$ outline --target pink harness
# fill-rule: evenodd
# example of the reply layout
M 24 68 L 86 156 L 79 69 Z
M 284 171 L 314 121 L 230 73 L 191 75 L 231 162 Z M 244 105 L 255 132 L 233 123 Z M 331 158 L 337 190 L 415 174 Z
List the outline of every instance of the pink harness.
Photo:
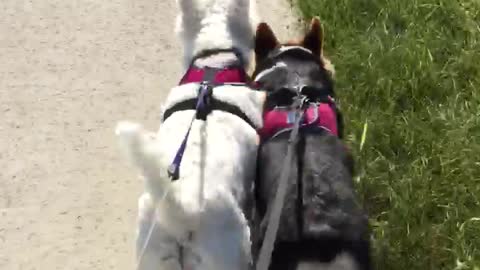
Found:
M 190 67 L 185 74 L 179 83 L 179 85 L 190 83 L 199 83 L 205 81 L 207 77 L 209 82 L 215 85 L 227 84 L 244 83 L 248 83 L 248 77 L 243 68 L 235 67 L 228 67 L 221 69 L 214 69 L 215 74 L 210 74 L 210 76 L 206 76 L 207 69 L 204 68 Z
M 168 174 L 172 181 L 179 180 L 180 167 L 190 133 L 193 123 L 196 119 L 205 121 L 209 113 L 213 110 L 221 110 L 237 116 L 254 128 L 257 128 L 248 117 L 237 107 L 222 101 L 213 98 L 213 88 L 224 84 L 235 85 L 243 85 L 248 83 L 248 77 L 243 68 L 237 66 L 233 66 L 222 68 L 214 68 L 210 67 L 200 68 L 192 65 L 187 71 L 179 83 L 179 85 L 190 83 L 199 83 L 199 92 L 196 98 L 191 99 L 180 102 L 165 111 L 163 115 L 163 122 L 172 114 L 177 111 L 195 109 L 195 115 L 191 122 L 183 140 L 178 149 L 174 158 L 167 171 Z
M 337 118 L 333 100 L 330 102 L 312 103 L 305 111 L 304 118 L 302 122 L 302 127 L 318 127 L 323 129 L 336 136 L 338 136 Z M 289 109 L 284 107 L 278 107 L 271 110 L 264 112 L 263 118 L 264 120 L 264 126 L 259 132 L 263 140 L 270 138 L 281 132 L 292 128 L 294 124 L 295 111 Z

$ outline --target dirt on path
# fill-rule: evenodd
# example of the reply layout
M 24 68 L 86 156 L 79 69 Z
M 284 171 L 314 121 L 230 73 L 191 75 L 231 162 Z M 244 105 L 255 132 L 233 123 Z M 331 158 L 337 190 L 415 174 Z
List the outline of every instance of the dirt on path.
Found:
M 118 120 L 129 119 L 140 121 L 153 131 L 158 125 L 159 105 L 167 92 L 180 78 L 181 52 L 173 31 L 176 9 L 174 0 L 117 0 L 103 1 L 81 0 L 75 1 L 53 0 L 2 0 L 0 4 L 0 111 L 2 118 L 0 125 L 0 249 L 0 270 L 107 269 L 134 269 L 134 235 L 137 199 L 143 185 L 120 154 L 113 133 L 113 128 Z M 287 2 L 262 0 L 258 5 L 260 15 L 286 38 L 295 20 Z

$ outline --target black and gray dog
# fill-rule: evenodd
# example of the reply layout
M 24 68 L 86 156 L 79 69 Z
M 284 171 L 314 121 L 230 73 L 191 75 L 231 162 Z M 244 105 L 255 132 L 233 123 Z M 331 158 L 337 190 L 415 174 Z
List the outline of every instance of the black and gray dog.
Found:
M 284 205 L 271 262 L 270 269 L 371 269 L 368 218 L 358 203 L 352 178 L 353 170 L 353 158 L 342 140 L 343 126 L 341 115 L 334 103 L 333 82 L 333 68 L 330 63 L 323 55 L 323 29 L 318 19 L 313 19 L 308 32 L 300 42 L 280 44 L 269 26 L 263 23 L 258 26 L 255 43 L 256 61 L 257 65 L 253 77 L 263 90 L 268 91 L 264 120 L 266 125 L 262 131 L 262 143 L 259 155 L 258 175 L 256 185 L 257 225 L 254 241 L 257 249 L 264 237 L 268 216 L 267 214 L 273 203 L 287 150 L 289 137 L 293 126 L 288 108 L 295 97 L 301 94 L 308 98 L 308 104 L 299 134 L 299 138 L 292 160 L 287 193 Z

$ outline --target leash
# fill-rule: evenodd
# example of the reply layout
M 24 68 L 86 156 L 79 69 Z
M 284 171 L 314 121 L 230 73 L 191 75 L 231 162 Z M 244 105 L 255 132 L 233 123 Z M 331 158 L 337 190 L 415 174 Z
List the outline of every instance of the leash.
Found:
M 182 161 L 183 155 L 185 151 L 189 136 L 193 123 L 196 119 L 200 119 L 205 120 L 208 113 L 208 106 L 210 102 L 213 91 L 212 85 L 207 82 L 202 82 L 199 88 L 199 92 L 195 108 L 195 113 L 189 125 L 188 129 L 176 154 L 172 162 L 167 171 L 169 177 L 172 182 L 178 180 L 180 171 L 180 166 Z M 153 214 L 152 221 L 149 227 L 145 241 L 142 246 L 138 259 L 136 269 L 140 269 L 140 266 L 154 230 L 156 224 L 155 220 L 155 216 L 156 208 Z M 164 200 L 169 190 L 167 189 L 160 200 L 160 202 Z
M 207 82 L 202 82 L 200 85 L 199 92 L 195 108 L 195 112 L 194 116 L 191 121 L 189 127 L 183 140 L 172 162 L 167 171 L 170 179 L 172 182 L 178 180 L 180 171 L 180 166 L 182 161 L 183 155 L 185 151 L 189 136 L 193 123 L 197 119 L 201 119 L 205 120 L 206 116 L 208 113 L 208 106 L 210 103 L 213 87 Z M 140 269 L 140 266 L 142 262 L 147 248 L 152 236 L 154 229 L 155 231 L 156 224 L 155 217 L 157 209 L 156 208 L 151 219 L 152 220 L 147 233 L 146 238 L 141 248 L 140 253 L 138 256 L 136 270 Z M 166 197 L 169 191 L 169 187 L 165 192 L 158 202 L 162 202 Z M 152 204 L 156 205 L 156 201 Z
M 281 215 L 287 191 L 291 167 L 290 165 L 292 161 L 295 147 L 298 139 L 298 135 L 302 120 L 305 112 L 304 107 L 306 103 L 307 99 L 305 96 L 299 96 L 294 102 L 293 106 L 296 110 L 295 117 L 295 121 L 288 142 L 287 154 L 284 160 L 281 175 L 272 207 L 268 212 L 269 220 L 257 263 L 256 266 L 256 270 L 268 270 L 280 222 Z
M 157 210 L 157 208 L 155 208 L 153 212 L 150 217 L 151 217 L 151 221 L 147 234 L 140 250 L 139 254 L 137 254 L 137 259 L 136 270 L 140 270 L 141 265 L 144 258 L 145 254 L 156 226 L 156 222 L 155 218 Z M 165 200 L 166 196 L 167 196 L 171 186 L 169 185 L 165 191 L 162 196 L 157 202 L 161 202 Z M 156 199 L 155 201 L 154 199 L 153 204 L 153 205 L 157 205 Z
M 180 80 L 179 85 L 190 83 L 200 83 L 199 92 L 195 104 L 195 113 L 190 123 L 187 131 L 178 149 L 172 162 L 166 171 L 172 183 L 179 179 L 180 171 L 180 167 L 188 141 L 189 135 L 195 120 L 201 120 L 206 121 L 207 116 L 211 111 L 215 101 L 213 98 L 213 87 L 223 85 L 246 85 L 253 87 L 251 82 L 243 67 L 244 63 L 242 56 L 239 50 L 235 48 L 221 50 L 208 50 L 197 56 L 192 60 L 191 67 L 195 67 L 194 63 L 197 59 L 222 52 L 233 52 L 240 63 L 234 66 L 242 67 L 238 70 L 239 82 L 229 81 L 225 83 L 215 81 L 217 72 L 226 70 L 220 68 L 204 67 L 202 74 L 190 73 L 189 69 Z M 145 241 L 142 245 L 138 255 L 136 269 L 139 270 L 149 243 L 156 226 L 155 216 L 157 209 L 152 213 L 151 223 L 148 229 Z M 214 107 L 220 107 L 226 111 L 238 116 L 255 128 L 255 127 L 244 113 L 235 108 L 231 108 L 220 102 L 220 106 Z M 163 121 L 174 112 L 180 110 L 190 109 L 190 104 L 181 104 L 181 108 L 171 109 L 167 115 L 163 117 Z M 171 186 L 169 186 L 158 202 L 165 200 Z M 203 190 L 203 181 L 200 186 Z M 152 204 L 156 205 L 156 201 Z M 225 73 L 223 75 L 228 77 Z
M 206 121 L 207 116 L 214 107 L 231 113 L 241 118 L 253 127 L 254 126 L 245 114 L 240 110 L 223 102 L 218 101 L 213 98 L 213 88 L 222 85 L 250 85 L 248 77 L 243 67 L 244 63 L 239 50 L 232 48 L 230 49 L 205 51 L 192 60 L 191 67 L 180 80 L 179 85 L 190 83 L 200 83 L 199 92 L 195 105 L 195 114 L 191 121 L 185 136 L 174 158 L 167 171 L 172 181 L 179 180 L 180 167 L 193 123 L 195 119 Z M 195 66 L 195 61 L 200 58 L 221 52 L 233 52 L 237 58 L 239 63 L 229 66 L 236 69 L 231 70 L 223 68 L 207 67 L 200 69 Z M 182 102 L 171 108 L 165 112 L 163 122 L 174 112 L 180 110 L 188 108 L 191 100 L 187 100 L 186 102 Z M 223 76 L 224 81 L 220 81 L 216 80 Z M 232 75 L 234 79 L 232 82 L 232 77 L 228 77 Z
M 182 161 L 183 155 L 185 151 L 189 136 L 193 123 L 196 119 L 200 119 L 205 120 L 208 113 L 208 105 L 209 105 L 213 87 L 207 82 L 202 82 L 200 86 L 196 104 L 195 108 L 195 112 L 194 116 L 191 121 L 189 127 L 183 140 L 171 164 L 168 169 L 168 174 L 172 181 L 175 181 L 179 179 L 180 167 Z

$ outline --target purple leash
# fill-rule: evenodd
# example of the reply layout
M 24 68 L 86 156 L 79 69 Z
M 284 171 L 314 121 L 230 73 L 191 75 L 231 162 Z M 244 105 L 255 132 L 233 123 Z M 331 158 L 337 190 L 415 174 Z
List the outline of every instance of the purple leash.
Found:
M 188 140 L 189 135 L 194 121 L 197 119 L 205 120 L 206 116 L 206 111 L 208 111 L 209 99 L 211 96 L 213 87 L 207 82 L 202 82 L 200 86 L 195 109 L 195 114 L 190 124 L 186 134 L 175 156 L 173 161 L 168 169 L 168 174 L 172 181 L 175 181 L 179 179 L 180 167 L 182 161 L 183 155 L 185 151 Z

